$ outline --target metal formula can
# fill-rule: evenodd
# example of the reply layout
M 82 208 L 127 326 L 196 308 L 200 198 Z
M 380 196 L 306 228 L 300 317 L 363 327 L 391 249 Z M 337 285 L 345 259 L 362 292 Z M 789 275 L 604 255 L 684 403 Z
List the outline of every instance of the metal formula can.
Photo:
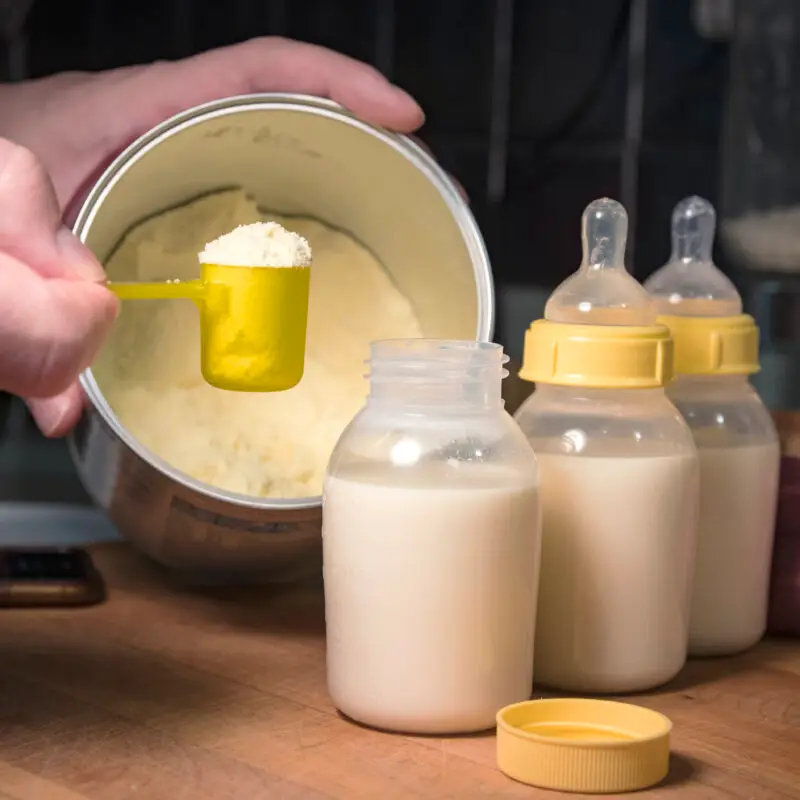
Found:
M 444 171 L 413 140 L 366 124 L 332 102 L 299 95 L 261 94 L 232 98 L 199 106 L 165 121 L 128 147 L 107 169 L 84 202 L 75 224 L 75 232 L 102 261 L 131 227 L 143 219 L 214 190 L 241 186 L 263 207 L 281 214 L 309 216 L 352 235 L 375 255 L 413 305 L 427 337 L 490 340 L 493 330 L 494 293 L 489 261 L 480 232 L 470 210 Z M 232 494 L 202 483 L 174 469 L 145 448 L 119 423 L 89 369 L 81 378 L 88 408 L 69 445 L 82 481 L 95 502 L 107 511 L 123 536 L 151 558 L 203 581 L 291 580 L 320 566 L 321 498 L 265 499 Z

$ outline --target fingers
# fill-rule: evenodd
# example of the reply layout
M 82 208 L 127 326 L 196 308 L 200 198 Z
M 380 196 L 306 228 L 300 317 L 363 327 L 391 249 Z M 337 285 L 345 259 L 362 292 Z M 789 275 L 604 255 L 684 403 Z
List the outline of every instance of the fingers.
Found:
M 30 151 L 7 140 L 0 138 L 0 220 L 0 251 L 21 259 L 42 264 L 45 269 L 56 266 L 54 247 L 54 235 L 61 223 L 58 202 L 48 176 L 40 162 Z
M 285 91 L 311 94 L 327 97 L 344 106 L 363 119 L 396 131 L 411 132 L 421 126 L 425 117 L 418 104 L 406 92 L 390 83 L 380 72 L 370 66 L 333 51 L 305 43 L 278 39 L 262 40 L 245 43 L 246 52 L 242 60 L 248 67 L 249 76 L 253 82 L 252 91 Z M 262 89 L 258 88 L 264 81 L 262 64 L 268 57 L 270 64 L 270 81 L 273 88 Z
M 117 299 L 95 280 L 103 277 L 103 269 L 72 233 L 60 225 L 58 205 L 52 186 L 42 166 L 30 152 L 0 138 L 0 389 L 25 397 L 52 398 L 68 389 L 80 372 L 91 363 L 117 313 Z M 57 403 L 54 399 L 47 413 L 54 417 Z M 58 412 L 68 416 L 68 409 Z
M 265 37 L 212 51 L 180 61 L 120 68 L 98 74 L 68 73 L 1 88 L 0 106 L 11 113 L 0 114 L 0 131 L 25 144 L 41 157 L 53 176 L 60 202 L 74 219 L 76 195 L 84 191 L 101 163 L 107 163 L 132 141 L 165 119 L 199 104 L 231 96 L 260 92 L 300 93 L 326 97 L 342 105 L 367 121 L 405 134 L 421 127 L 425 117 L 417 102 L 370 66 L 321 47 L 274 37 Z
M 55 241 L 57 261 L 60 266 L 61 276 L 67 279 L 72 278 L 79 278 L 85 281 L 98 282 L 104 282 L 107 276 L 103 267 L 94 255 L 69 228 L 62 225 L 55 234 Z
M 90 282 L 57 278 L 44 278 L 19 261 L 0 253 L 0 389 L 28 398 L 48 398 L 63 392 L 92 361 L 116 316 L 118 305 L 115 297 L 102 286 Z
M 83 392 L 79 384 L 75 381 L 65 390 L 59 394 L 49 398 L 37 399 L 29 399 L 25 401 L 39 429 L 45 436 L 54 438 L 63 436 L 75 427 L 82 415 L 84 404 Z
M 415 131 L 424 122 L 424 115 L 418 104 L 405 92 L 392 84 L 373 67 L 322 47 L 275 37 L 266 37 L 212 51 L 178 62 L 158 64 L 126 73 L 125 87 L 119 88 L 129 110 L 123 114 L 129 121 L 132 113 L 138 116 L 140 131 L 149 128 L 171 115 L 201 103 L 228 96 L 258 92 L 279 92 L 309 94 L 334 100 L 368 122 L 401 132 Z
M 0 137 L 0 251 L 27 264 L 42 276 L 58 278 L 82 278 L 95 281 L 105 279 L 102 267 L 88 249 L 67 229 L 62 225 L 59 204 L 49 177 L 41 163 L 30 151 Z
M 118 148 L 103 158 L 78 182 L 74 182 L 60 187 L 56 186 L 57 193 L 60 188 L 59 200 L 63 208 L 62 221 L 70 228 L 74 227 L 78 214 L 90 192 L 119 153 L 133 141 L 130 137 L 120 144 Z

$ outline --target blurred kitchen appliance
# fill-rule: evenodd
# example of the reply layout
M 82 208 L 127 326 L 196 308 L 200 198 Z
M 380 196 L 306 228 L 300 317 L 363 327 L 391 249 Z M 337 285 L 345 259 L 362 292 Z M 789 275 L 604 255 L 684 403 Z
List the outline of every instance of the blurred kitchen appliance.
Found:
M 719 236 L 725 264 L 735 273 L 749 310 L 754 314 L 761 330 L 761 374 L 753 381 L 771 409 L 800 408 L 800 201 L 800 4 L 792 0 L 750 0 L 735 5 L 730 41 L 730 71 L 722 140 L 722 163 Z
M 800 102 L 800 4 L 793 0 L 749 0 L 736 6 L 730 53 L 730 75 L 723 133 L 723 148 L 720 235 L 727 256 L 737 268 L 750 271 L 800 274 Z

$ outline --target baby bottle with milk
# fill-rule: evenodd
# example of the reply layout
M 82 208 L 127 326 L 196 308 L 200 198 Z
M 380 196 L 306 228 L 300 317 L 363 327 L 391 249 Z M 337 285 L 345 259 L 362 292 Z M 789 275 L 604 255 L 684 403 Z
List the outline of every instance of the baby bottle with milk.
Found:
M 674 341 L 676 378 L 668 388 L 668 394 L 692 429 L 700 463 L 700 495 L 697 551 L 689 630 L 689 655 L 719 655 L 735 653 L 754 645 L 766 631 L 770 570 L 778 488 L 779 442 L 771 417 L 747 378 L 758 370 L 758 332 L 753 318 L 742 313 L 741 299 L 733 284 L 711 261 L 716 218 L 713 206 L 699 197 L 689 197 L 675 207 L 672 218 L 672 254 L 668 263 L 646 280 L 645 287 L 658 305 L 659 320 L 670 328 Z
M 543 516 L 541 580 L 535 643 L 535 682 L 550 687 L 584 693 L 623 693 L 649 689 L 670 680 L 685 665 L 696 526 L 698 482 L 697 456 L 690 430 L 664 392 L 672 372 L 672 344 L 668 329 L 656 323 L 656 307 L 641 285 L 626 272 L 624 260 L 628 218 L 623 207 L 611 199 L 600 199 L 587 206 L 582 219 L 583 260 L 580 269 L 557 288 L 545 306 L 545 319 L 534 322 L 527 331 L 521 378 L 537 383 L 535 392 L 517 411 L 517 420 L 536 451 L 540 469 Z
M 540 552 L 539 480 L 534 452 L 504 407 L 500 389 L 507 359 L 499 345 L 481 342 L 410 339 L 376 342 L 371 345 L 369 392 L 366 404 L 343 433 L 332 454 L 323 489 L 323 543 L 328 689 L 336 708 L 354 720 L 383 729 L 426 734 L 471 732 L 494 727 L 496 711 L 507 704 L 528 699 L 532 690 L 533 648 Z

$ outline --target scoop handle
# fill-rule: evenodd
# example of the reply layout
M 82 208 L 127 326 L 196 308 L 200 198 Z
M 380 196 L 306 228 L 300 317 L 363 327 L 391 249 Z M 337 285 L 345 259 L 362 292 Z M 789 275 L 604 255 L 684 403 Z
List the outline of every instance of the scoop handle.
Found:
M 149 300 L 188 299 L 196 301 L 204 299 L 207 289 L 207 283 L 202 280 L 191 280 L 182 282 L 127 282 L 107 281 L 104 285 L 120 299 L 125 300 Z

